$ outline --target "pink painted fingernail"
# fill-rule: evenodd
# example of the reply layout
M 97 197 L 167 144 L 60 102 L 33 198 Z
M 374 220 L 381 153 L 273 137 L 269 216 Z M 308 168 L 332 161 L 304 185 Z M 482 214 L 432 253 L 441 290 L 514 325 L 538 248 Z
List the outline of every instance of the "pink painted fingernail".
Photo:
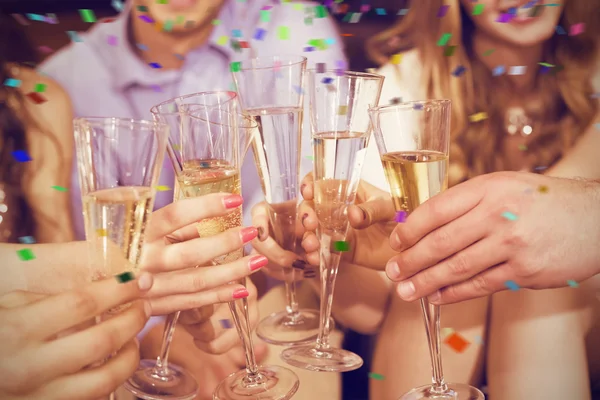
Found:
M 268 261 L 267 257 L 266 257 L 262 255 L 258 255 L 258 256 L 253 257 L 249 260 L 248 264 L 250 269 L 250 271 L 254 271 L 263 267 L 267 265 Z
M 258 236 L 258 229 L 254 227 L 247 227 L 243 229 L 242 229 L 240 233 L 243 243 L 246 243 L 252 240 Z
M 249 296 L 249 293 L 246 288 L 238 288 L 240 289 L 236 289 L 233 293 L 233 298 L 236 299 L 240 299 L 245 298 Z
M 398 285 L 398 290 L 397 288 L 398 293 L 402 298 L 406 300 L 410 298 L 415 292 L 415 287 L 413 283 L 409 281 L 407 282 L 403 282 Z
M 400 276 L 400 269 L 398 265 L 395 261 L 391 261 L 387 263 L 386 268 L 386 272 L 389 279 L 394 280 L 398 279 Z
M 231 195 L 224 198 L 223 201 L 224 204 L 227 209 L 235 208 L 243 204 L 243 200 L 242 196 L 238 195 Z

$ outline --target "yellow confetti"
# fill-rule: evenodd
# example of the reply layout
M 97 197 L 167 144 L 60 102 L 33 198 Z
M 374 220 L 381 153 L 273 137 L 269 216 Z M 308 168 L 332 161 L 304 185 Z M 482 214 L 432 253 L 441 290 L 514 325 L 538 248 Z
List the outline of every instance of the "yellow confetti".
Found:
M 542 185 L 538 187 L 538 191 L 541 193 L 547 193 L 548 191 L 548 187 L 544 185 Z
M 168 191 L 172 189 L 171 188 L 167 186 L 163 185 L 161 185 L 156 187 L 156 190 L 160 192 L 164 191 Z
M 480 112 L 469 116 L 470 121 L 473 122 L 478 122 L 484 120 L 488 118 L 488 116 L 486 112 Z
M 346 105 L 340 105 L 338 111 L 338 115 L 346 115 L 348 110 L 348 106 Z
M 401 63 L 402 58 L 402 54 L 400 53 L 393 55 L 391 59 L 391 63 L 396 65 Z
M 107 237 L 108 235 L 108 234 L 107 230 L 103 228 L 100 228 L 96 230 L 97 235 L 101 237 Z
M 228 36 L 222 35 L 224 36 L 220 36 L 217 40 L 217 44 L 222 46 L 227 44 L 228 40 Z

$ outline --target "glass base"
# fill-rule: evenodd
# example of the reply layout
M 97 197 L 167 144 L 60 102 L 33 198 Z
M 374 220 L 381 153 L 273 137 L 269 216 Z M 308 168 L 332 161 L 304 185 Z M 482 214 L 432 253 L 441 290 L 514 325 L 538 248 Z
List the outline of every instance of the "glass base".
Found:
M 193 376 L 182 368 L 172 364 L 168 367 L 169 373 L 165 376 L 158 375 L 153 372 L 156 365 L 156 360 L 142 360 L 138 368 L 124 385 L 125 388 L 139 398 L 147 400 L 191 400 L 195 398 L 199 386 Z
M 345 372 L 355 370 L 359 368 L 363 365 L 363 361 L 361 357 L 349 351 L 336 348 L 331 348 L 319 350 L 314 345 L 292 347 L 284 350 L 281 354 L 281 358 L 287 363 L 293 366 L 313 371 L 326 372 Z
M 424 399 L 447 400 L 485 400 L 485 397 L 481 391 L 471 386 L 464 384 L 456 384 L 453 383 L 447 384 L 448 388 L 447 392 L 443 394 L 435 393 L 431 391 L 431 385 L 424 386 L 413 389 L 398 399 L 400 400 L 420 400 Z
M 261 320 L 256 330 L 257 336 L 266 342 L 271 344 L 285 346 L 311 343 L 315 341 L 318 335 L 319 325 L 319 312 L 316 310 L 311 310 L 305 309 L 292 316 L 285 311 L 272 314 Z M 333 327 L 333 319 L 331 323 Z
M 296 374 L 287 368 L 276 366 L 259 366 L 259 373 L 255 380 L 249 379 L 248 375 L 245 369 L 232 374 L 227 377 L 218 385 L 213 394 L 213 400 L 286 400 L 292 398 L 298 389 L 299 385 L 299 380 Z

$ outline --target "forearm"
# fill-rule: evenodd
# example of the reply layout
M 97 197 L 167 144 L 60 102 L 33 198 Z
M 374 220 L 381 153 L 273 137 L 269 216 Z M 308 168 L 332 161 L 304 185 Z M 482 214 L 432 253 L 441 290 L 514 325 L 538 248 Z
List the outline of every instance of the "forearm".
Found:
M 386 314 L 389 302 L 392 284 L 386 277 L 384 272 L 376 271 L 350 264 L 341 264 L 336 282 L 332 311 L 333 317 L 341 324 L 357 332 L 364 334 L 373 334 L 377 332 Z M 311 279 L 311 286 L 320 296 L 320 279 Z

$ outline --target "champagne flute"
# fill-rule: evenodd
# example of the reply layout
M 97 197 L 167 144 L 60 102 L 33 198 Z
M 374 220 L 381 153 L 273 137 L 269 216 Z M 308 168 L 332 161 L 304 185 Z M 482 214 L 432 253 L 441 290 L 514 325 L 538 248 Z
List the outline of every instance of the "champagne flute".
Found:
M 329 336 L 332 328 L 330 322 L 331 311 L 335 281 L 342 253 L 348 250 L 347 236 L 349 225 L 346 208 L 354 202 L 371 129 L 368 113 L 370 105 L 378 104 L 384 78 L 380 75 L 354 72 L 309 70 L 310 115 L 313 143 L 314 173 L 314 202 L 319 224 L 317 232 L 320 242 L 321 302 L 320 324 L 319 333 L 316 344 L 294 347 L 284 350 L 281 355 L 286 362 L 294 366 L 316 371 L 342 372 L 357 369 L 363 364 L 363 360 L 356 354 L 345 350 L 331 347 L 329 343 Z
M 369 110 L 374 129 L 375 137 L 396 211 L 406 216 L 421 204 L 447 188 L 449 155 L 451 104 L 450 100 L 430 100 L 413 102 L 390 106 L 374 107 Z M 446 400 L 484 400 L 484 395 L 477 389 L 465 384 L 448 384 L 444 381 L 442 368 L 440 330 L 440 306 L 430 304 L 426 298 L 422 298 L 421 303 L 425 324 L 432 366 L 432 384 L 413 389 L 402 396 L 401 400 L 435 399 Z
M 304 99 L 303 90 L 307 58 L 299 56 L 276 56 L 274 57 L 255 58 L 232 65 L 233 75 L 244 114 L 249 115 L 258 122 L 259 130 L 253 143 L 254 160 L 259 174 L 265 199 L 268 206 L 272 236 L 279 246 L 289 252 L 294 253 L 301 248 L 296 236 L 296 225 L 300 223 L 298 216 L 302 128 Z M 296 292 L 296 281 L 302 278 L 305 263 L 296 260 L 292 265 L 279 265 L 275 267 L 283 272 L 287 304 L 286 309 L 281 312 L 274 313 L 261 320 L 257 328 L 257 335 L 267 342 L 279 345 L 289 345 L 309 343 L 316 339 L 319 325 L 319 315 L 317 310 L 299 309 Z
M 163 340 L 160 353 L 156 360 L 141 360 L 138 368 L 125 384 L 125 388 L 140 398 L 150 400 L 186 400 L 195 398 L 199 386 L 192 374 L 181 367 L 170 363 L 168 359 L 170 347 L 180 312 L 176 312 L 167 316 L 163 336 Z M 196 106 L 226 106 L 235 111 L 236 94 L 232 92 L 219 91 L 198 93 L 183 96 L 163 102 L 151 109 L 154 120 L 168 125 L 170 129 L 168 151 L 172 164 L 176 165 L 181 158 L 175 155 L 178 154 L 192 157 L 197 150 L 195 143 L 186 141 L 192 136 L 184 130 L 189 128 L 191 117 L 185 112 L 190 108 Z M 174 192 L 174 201 L 185 197 L 179 192 L 177 182 Z
M 74 129 L 79 177 L 81 188 L 86 236 L 90 251 L 90 259 L 100 265 L 93 265 L 95 273 L 93 280 L 103 279 L 108 276 L 115 276 L 119 281 L 124 282 L 133 279 L 141 258 L 145 232 L 153 207 L 157 184 L 164 156 L 169 129 L 167 125 L 156 122 L 114 118 L 79 118 L 74 120 Z M 119 312 L 130 305 L 126 304 L 112 310 L 107 314 Z M 109 398 L 114 399 L 114 392 Z

